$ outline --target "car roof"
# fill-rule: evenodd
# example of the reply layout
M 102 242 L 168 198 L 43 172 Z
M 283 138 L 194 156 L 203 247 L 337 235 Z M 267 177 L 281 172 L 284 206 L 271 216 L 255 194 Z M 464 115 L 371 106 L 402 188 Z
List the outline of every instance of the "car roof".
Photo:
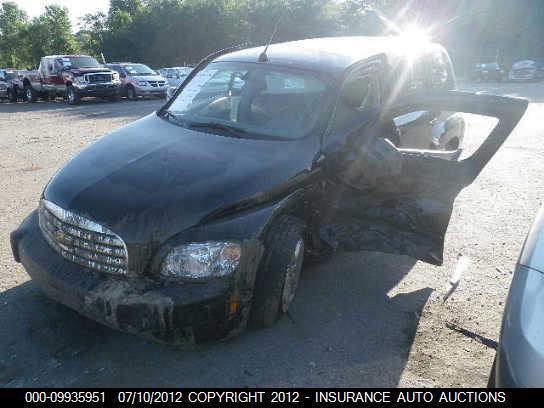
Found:
M 63 54 L 61 55 L 47 55 L 43 57 L 46 58 L 62 58 L 79 57 L 84 57 L 95 58 L 93 57 L 88 55 L 78 54 Z
M 398 36 L 382 37 L 354 36 L 356 37 L 327 37 L 272 44 L 268 48 L 267 53 L 268 63 L 272 64 L 285 65 L 329 73 L 336 77 L 340 76 L 348 67 L 357 62 L 384 54 L 390 64 L 403 57 L 407 52 L 414 49 L 413 42 L 409 42 L 405 37 Z M 225 54 L 215 59 L 214 62 L 257 62 L 265 46 L 260 46 Z M 430 43 L 418 44 L 417 52 L 423 49 L 445 51 L 439 44 Z
M 108 65 L 118 65 L 122 66 L 127 65 L 147 65 L 143 63 L 129 62 L 112 62 L 110 63 L 105 64 Z

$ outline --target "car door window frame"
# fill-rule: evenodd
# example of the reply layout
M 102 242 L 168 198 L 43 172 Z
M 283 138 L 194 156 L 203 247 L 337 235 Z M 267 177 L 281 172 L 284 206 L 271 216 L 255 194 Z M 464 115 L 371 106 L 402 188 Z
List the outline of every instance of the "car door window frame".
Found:
M 356 62 L 346 69 L 342 77 L 338 82 L 337 92 L 326 130 L 323 132 L 321 141 L 323 146 L 337 139 L 345 139 L 351 131 L 344 129 L 339 129 L 335 132 L 335 125 L 338 113 L 338 109 L 342 101 L 343 92 L 345 87 L 354 76 L 359 75 L 367 75 L 371 77 L 373 81 L 377 86 L 377 102 L 373 108 L 378 109 L 383 104 L 384 98 L 383 70 L 388 68 L 385 60 L 385 56 L 380 55 L 367 60 Z M 365 111 L 359 111 L 362 113 Z

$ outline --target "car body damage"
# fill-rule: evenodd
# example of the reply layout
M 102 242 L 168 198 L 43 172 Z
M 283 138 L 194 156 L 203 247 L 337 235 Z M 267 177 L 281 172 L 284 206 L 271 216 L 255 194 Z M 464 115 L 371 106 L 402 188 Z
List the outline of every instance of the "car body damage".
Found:
M 405 103 L 400 101 L 388 111 L 384 110 L 379 113 L 380 118 L 356 132 L 353 144 L 343 154 L 348 157 L 339 160 L 342 164 L 333 171 L 337 180 L 327 195 L 336 198 L 331 206 L 334 210 L 329 213 L 329 222 L 320 229 L 320 237 L 332 247 L 350 250 L 369 250 L 408 255 L 432 264 L 441 265 L 443 258 L 444 237 L 448 226 L 454 200 L 461 190 L 472 182 L 506 139 L 522 117 L 527 107 L 527 101 L 523 100 L 450 91 L 413 97 L 416 103 Z M 498 118 L 496 126 L 477 151 L 470 157 L 462 161 L 450 160 L 445 153 L 432 151 L 397 149 L 388 141 L 375 136 L 384 133 L 383 125 L 388 123 L 388 117 L 395 117 L 402 113 L 416 110 L 431 105 L 434 109 L 473 113 Z
M 429 43 L 403 84 L 395 86 L 396 71 L 403 66 L 402 40 L 360 37 L 308 40 L 269 46 L 266 62 L 261 59 L 262 48 L 215 54 L 198 65 L 162 109 L 103 138 L 79 154 L 54 175 L 43 191 L 41 205 L 11 235 L 12 252 L 37 284 L 54 299 L 110 327 L 177 345 L 188 345 L 230 337 L 247 327 L 267 327 L 287 311 L 298 282 L 304 260 L 318 260 L 336 250 L 367 250 L 404 254 L 434 264 L 442 264 L 445 235 L 456 195 L 476 178 L 522 117 L 528 103 L 523 100 L 457 92 L 449 59 L 443 48 Z M 496 117 L 497 125 L 475 153 L 459 161 L 465 126 L 460 112 Z
M 107 275 L 90 271 L 81 274 L 82 268 L 57 256 L 41 237 L 41 233 L 37 226 L 37 213 L 33 211 L 12 236 L 12 244 L 29 274 L 49 296 L 90 318 L 115 329 L 137 334 L 143 337 L 184 347 L 190 347 L 196 343 L 233 336 L 245 327 L 250 309 L 250 303 L 256 271 L 263 252 L 262 244 L 256 239 L 247 239 L 242 242 L 244 257 L 236 272 L 228 280 L 203 282 L 162 282 L 146 277 L 127 279 L 111 279 Z M 256 214 L 254 220 L 261 218 Z

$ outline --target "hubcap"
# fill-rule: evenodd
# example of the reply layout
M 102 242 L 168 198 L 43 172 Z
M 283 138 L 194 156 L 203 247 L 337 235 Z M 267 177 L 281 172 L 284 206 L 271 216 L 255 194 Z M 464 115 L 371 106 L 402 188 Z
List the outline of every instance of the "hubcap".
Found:
M 304 249 L 304 242 L 302 238 L 297 241 L 290 261 L 286 269 L 285 279 L 281 301 L 281 309 L 283 313 L 286 313 L 291 303 L 294 298 L 301 271 Z
M 28 88 L 26 92 L 26 96 L 28 101 L 30 101 L 32 98 L 32 93 L 31 89 Z
M 73 103 L 71 102 L 73 102 L 75 98 L 74 97 L 74 93 L 72 89 L 70 89 L 68 93 L 68 96 L 69 102 Z

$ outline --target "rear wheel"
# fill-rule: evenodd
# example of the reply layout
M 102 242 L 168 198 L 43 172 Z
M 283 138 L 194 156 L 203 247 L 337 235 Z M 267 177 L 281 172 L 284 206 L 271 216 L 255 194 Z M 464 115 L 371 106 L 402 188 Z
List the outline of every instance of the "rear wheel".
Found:
M 265 253 L 256 278 L 249 323 L 250 327 L 259 328 L 271 326 L 282 314 L 287 312 L 295 295 L 302 268 L 304 253 L 304 223 L 297 218 L 289 216 L 281 216 L 271 228 L 265 239 Z
M 129 86 L 127 89 L 127 98 L 130 100 L 135 100 L 137 97 L 136 93 L 133 87 Z
M 80 98 L 79 94 L 76 89 L 72 86 L 69 86 L 67 90 L 67 96 L 68 104 L 73 105 L 79 104 L 80 102 Z
M 25 86 L 25 100 L 30 103 L 35 102 L 36 102 L 37 98 L 36 92 L 34 90 L 30 85 L 26 85 L 28 86 Z

